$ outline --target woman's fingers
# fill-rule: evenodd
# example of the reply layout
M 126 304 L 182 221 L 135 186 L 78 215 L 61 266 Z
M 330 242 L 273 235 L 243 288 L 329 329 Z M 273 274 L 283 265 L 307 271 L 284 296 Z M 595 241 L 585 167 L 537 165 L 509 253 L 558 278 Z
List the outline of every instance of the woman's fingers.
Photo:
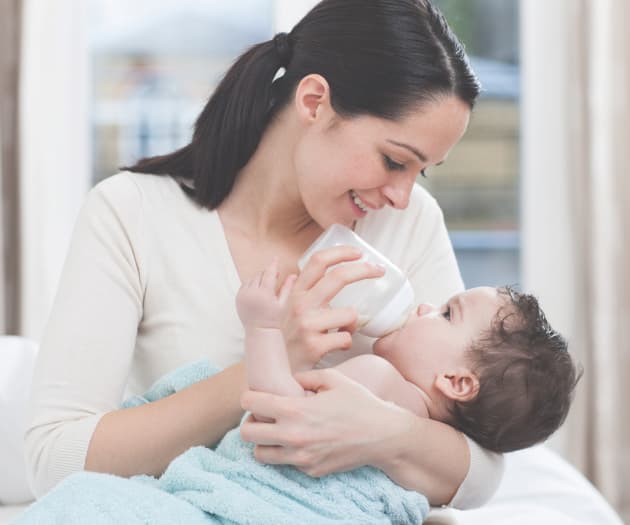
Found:
M 313 308 L 317 308 L 328 304 L 345 286 L 364 279 L 377 278 L 382 276 L 385 271 L 383 267 L 367 262 L 349 262 L 351 263 L 339 265 L 327 272 L 322 272 L 318 280 L 313 283 L 310 289 L 304 290 L 304 282 L 301 282 L 302 275 L 298 278 L 292 289 L 297 293 L 293 303 L 293 307 L 298 315 L 303 312 Z
M 331 389 L 353 381 L 341 372 L 332 368 L 326 369 L 315 369 L 302 372 L 295 374 L 295 378 L 305 390 L 313 392 L 319 392 Z
M 288 447 L 261 443 L 262 444 L 256 446 L 254 450 L 254 457 L 258 462 L 271 465 L 275 465 L 290 464 L 295 465 L 297 464 L 290 461 L 289 455 L 291 455 L 292 450 L 287 448 Z
M 260 445 L 272 446 L 281 445 L 286 445 L 279 435 L 278 426 L 272 422 L 265 422 L 257 421 L 252 413 L 250 414 L 241 425 L 240 430 L 240 434 L 243 441 L 256 443 Z
M 321 341 L 323 349 L 319 357 L 320 359 L 331 351 L 338 350 L 347 350 L 351 348 L 352 344 L 352 335 L 346 331 L 335 331 L 323 335 Z
M 248 392 L 242 395 L 242 407 L 261 411 L 264 415 L 274 417 L 276 423 L 257 423 L 251 418 L 245 421 L 241 427 L 241 435 L 244 440 L 257 444 L 254 453 L 257 460 L 268 464 L 291 464 L 312 476 L 319 476 L 368 464 L 372 461 L 372 440 L 377 448 L 382 449 L 382 434 L 389 440 L 392 434 L 400 432 L 397 426 L 390 424 L 388 416 L 393 405 L 377 398 L 368 389 L 334 369 L 323 369 L 296 374 L 296 378 L 306 389 L 316 392 L 315 395 L 299 398 L 286 398 L 255 392 Z
M 346 286 L 355 282 L 365 279 L 381 277 L 384 273 L 384 269 L 371 263 L 354 263 L 341 265 L 334 268 L 321 278 L 312 288 L 309 293 L 309 301 L 313 304 L 323 305 L 328 303 Z
M 299 348 L 299 352 L 289 352 L 289 358 L 294 371 L 310 368 L 330 351 L 348 349 L 352 346 L 352 335 L 347 331 L 330 331 L 338 327 L 352 325 L 356 319 L 356 313 L 352 307 L 342 309 L 321 309 L 313 311 L 297 319 L 290 330 L 286 332 L 288 342 L 296 341 L 300 343 L 295 348 Z
M 295 287 L 297 291 L 303 291 L 308 290 L 319 281 L 330 267 L 343 262 L 355 261 L 361 258 L 362 253 L 358 248 L 347 246 L 337 246 L 335 247 L 319 251 L 313 254 L 307 262 L 298 279 Z
M 301 419 L 302 406 L 300 402 L 303 398 L 279 396 L 267 393 L 249 390 L 243 393 L 241 397 L 241 407 L 256 416 L 249 415 L 240 427 L 241 438 L 247 442 L 252 442 L 258 445 L 277 445 L 283 447 L 301 445 L 301 441 L 282 423 L 288 421 L 294 423 Z M 264 422 L 258 421 L 254 418 L 262 417 L 272 419 L 272 422 Z
M 303 336 L 308 337 L 308 334 L 320 334 L 344 326 L 352 325 L 357 320 L 357 315 L 356 310 L 352 307 L 345 307 L 343 308 L 324 308 L 310 311 L 299 320 L 299 333 Z
M 276 420 L 294 412 L 291 407 L 297 399 L 264 392 L 248 390 L 243 393 L 241 397 L 241 408 L 258 416 L 262 416 Z
M 297 359 L 289 357 L 291 365 L 293 370 L 302 370 L 305 368 L 310 368 L 330 352 L 337 350 L 347 350 L 351 348 L 352 344 L 352 336 L 347 332 L 342 331 L 310 336 L 306 342 L 304 353 L 308 367 Z
M 253 421 L 248 420 L 241 425 L 240 430 L 240 434 L 243 441 L 248 442 L 255 443 L 262 446 L 284 447 L 287 446 L 286 438 L 285 440 L 275 423 L 269 423 Z

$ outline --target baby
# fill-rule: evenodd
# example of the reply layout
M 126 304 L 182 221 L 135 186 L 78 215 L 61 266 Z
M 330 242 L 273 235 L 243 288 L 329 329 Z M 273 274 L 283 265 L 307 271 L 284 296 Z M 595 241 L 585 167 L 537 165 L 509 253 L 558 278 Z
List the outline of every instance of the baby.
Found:
M 400 329 L 374 342 L 374 354 L 357 356 L 339 365 L 339 370 L 364 385 L 375 394 L 421 416 L 451 423 L 489 450 L 510 451 L 543 440 L 563 423 L 578 376 L 563 339 L 549 327 L 534 297 L 506 289 L 476 288 L 454 296 L 441 308 L 420 304 Z M 229 431 L 215 447 L 195 446 L 174 459 L 159 479 L 141 475 L 130 479 L 82 471 L 69 477 L 23 515 L 20 523 L 84 523 L 86 514 L 106 523 L 172 522 L 201 523 L 294 523 L 298 519 L 307 524 L 353 523 L 422 523 L 430 510 L 426 496 L 398 485 L 379 469 L 367 466 L 314 478 L 289 465 L 261 465 L 254 457 L 254 444 L 242 441 L 239 427 Z M 277 260 L 238 291 L 237 310 L 245 328 L 245 348 L 249 387 L 285 395 L 308 395 L 292 375 L 280 326 L 294 278 L 288 278 L 277 292 Z M 166 396 L 210 375 L 214 366 L 202 360 L 178 369 L 158 381 L 148 392 L 126 403 L 127 408 Z
M 527 447 L 546 439 L 562 424 L 568 412 L 575 386 L 580 377 L 562 336 L 550 327 L 536 299 L 508 288 L 481 287 L 468 290 L 453 297 L 441 308 L 426 304 L 418 305 L 401 328 L 377 340 L 373 346 L 373 353 L 354 357 L 337 366 L 338 370 L 362 384 L 378 396 L 422 416 L 448 423 L 466 434 L 486 449 L 498 452 L 506 452 Z M 236 301 L 238 313 L 245 329 L 245 346 L 248 380 L 251 389 L 298 397 L 307 393 L 293 377 L 280 327 L 284 309 L 291 287 L 291 277 L 278 292 L 278 262 L 274 262 L 239 290 Z

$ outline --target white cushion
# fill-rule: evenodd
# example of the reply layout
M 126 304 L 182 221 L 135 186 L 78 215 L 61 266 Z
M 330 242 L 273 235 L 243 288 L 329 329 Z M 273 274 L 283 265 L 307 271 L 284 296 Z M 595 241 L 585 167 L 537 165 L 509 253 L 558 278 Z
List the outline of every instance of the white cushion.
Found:
M 10 336 L 0 336 L 0 504 L 6 505 L 20 503 L 32 500 L 33 496 L 27 481 L 24 454 L 23 438 L 26 422 L 26 407 L 30 389 L 33 370 L 38 348 L 36 343 L 25 338 Z
M 8 506 L 0 505 L 0 525 L 10 525 L 13 521 L 15 519 L 27 508 L 28 504 L 22 504 L 18 505 L 12 505 Z
M 450 510 L 451 518 L 459 525 L 529 525 L 533 524 L 574 525 L 623 525 L 619 517 L 596 489 L 576 469 L 554 452 L 542 445 L 506 454 L 505 473 L 502 481 L 495 495 L 486 505 L 478 509 L 463 511 Z

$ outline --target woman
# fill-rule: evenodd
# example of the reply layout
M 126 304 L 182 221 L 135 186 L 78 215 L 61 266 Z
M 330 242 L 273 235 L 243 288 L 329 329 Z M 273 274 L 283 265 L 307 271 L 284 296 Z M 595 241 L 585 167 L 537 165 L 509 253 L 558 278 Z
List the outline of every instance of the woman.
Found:
M 191 144 L 171 154 L 144 160 L 92 190 L 78 221 L 53 310 L 42 344 L 33 384 L 31 423 L 25 440 L 34 490 L 39 496 L 69 473 L 83 469 L 127 476 L 142 473 L 158 475 L 174 457 L 194 445 L 215 443 L 240 420 L 243 408 L 277 420 L 276 424 L 247 422 L 242 429 L 243 438 L 257 443 L 257 459 L 270 463 L 290 463 L 315 476 L 367 464 L 381 468 L 400 485 L 425 493 L 433 504 L 478 505 L 490 496 L 500 477 L 501 462 L 446 425 L 417 417 L 380 401 L 353 382 L 325 369 L 302 374 L 299 381 L 319 394 L 299 401 L 244 391 L 243 336 L 233 303 L 238 286 L 279 255 L 281 278 L 296 271 L 298 258 L 326 226 L 336 222 L 351 226 L 407 272 L 421 300 L 439 303 L 463 287 L 440 211 L 433 199 L 414 184 L 417 175 L 442 162 L 464 132 L 479 88 L 461 46 L 440 15 L 426 0 L 323 0 L 292 31 L 249 49 L 229 70 L 198 119 Z M 377 275 L 370 266 L 348 265 L 342 271 L 324 274 L 335 261 L 330 254 L 315 259 L 296 283 L 284 332 L 291 358 L 297 362 L 306 354 L 334 358 L 331 351 L 351 346 L 349 331 L 328 332 L 356 324 L 354 311 L 327 308 L 327 300 L 347 283 Z M 167 371 L 204 356 L 225 371 L 162 401 L 126 410 L 118 410 L 125 393 L 139 393 Z M 353 334 L 354 348 L 369 352 L 371 341 Z

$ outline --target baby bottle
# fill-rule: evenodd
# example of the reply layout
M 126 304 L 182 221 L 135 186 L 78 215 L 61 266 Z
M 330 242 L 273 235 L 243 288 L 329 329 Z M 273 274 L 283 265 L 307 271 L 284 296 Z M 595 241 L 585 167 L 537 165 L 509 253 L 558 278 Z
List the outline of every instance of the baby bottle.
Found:
M 359 248 L 364 256 L 359 260 L 382 265 L 385 270 L 384 275 L 378 278 L 366 279 L 347 285 L 329 302 L 332 307 L 354 307 L 358 315 L 358 329 L 362 334 L 373 337 L 381 337 L 395 330 L 404 324 L 415 301 L 414 294 L 411 284 L 399 268 L 348 228 L 342 225 L 334 224 L 319 236 L 298 261 L 298 265 L 301 271 L 309 258 L 317 251 L 336 246 L 351 246 Z

